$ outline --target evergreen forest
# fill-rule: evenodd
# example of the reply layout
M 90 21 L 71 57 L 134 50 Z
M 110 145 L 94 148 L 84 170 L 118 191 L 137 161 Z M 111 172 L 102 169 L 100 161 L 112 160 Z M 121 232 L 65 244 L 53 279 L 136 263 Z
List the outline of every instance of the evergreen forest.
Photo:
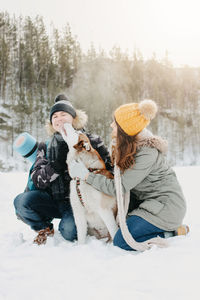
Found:
M 39 141 L 47 139 L 47 134 L 45 130 L 45 123 L 49 116 L 49 111 L 54 102 L 55 96 L 59 93 L 66 93 L 74 106 L 85 111 L 88 115 L 88 123 L 87 130 L 100 135 L 108 147 L 110 142 L 110 125 L 114 109 L 119 105 L 130 102 L 138 102 L 143 99 L 154 99 L 160 108 L 158 114 L 149 127 L 153 133 L 167 139 L 169 144 L 168 159 L 171 165 L 196 165 L 200 163 L 200 68 L 193 68 L 189 66 L 184 66 L 180 68 L 175 68 L 168 58 L 167 52 L 162 59 L 157 59 L 156 54 L 152 52 L 152 56 L 149 60 L 144 59 L 140 50 L 136 49 L 131 54 L 121 50 L 119 46 L 113 46 L 109 53 L 100 48 L 96 50 L 92 43 L 87 52 L 83 52 L 77 37 L 73 35 L 69 23 L 60 31 L 51 24 L 51 28 L 47 28 L 42 17 L 38 16 L 34 18 L 10 16 L 7 12 L 0 12 L 0 152 L 0 171 L 16 169 L 16 161 L 20 160 L 19 154 L 13 153 L 12 143 L 20 133 L 26 131 L 33 135 Z

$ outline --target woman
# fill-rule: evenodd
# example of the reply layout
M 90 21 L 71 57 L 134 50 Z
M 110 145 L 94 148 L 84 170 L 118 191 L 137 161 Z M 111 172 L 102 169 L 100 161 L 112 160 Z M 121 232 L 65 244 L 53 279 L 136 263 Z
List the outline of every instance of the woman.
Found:
M 59 231 L 66 240 L 73 241 L 76 237 L 76 228 L 69 199 L 69 184 L 71 179 L 68 172 L 66 161 L 68 150 L 68 146 L 64 141 L 60 133 L 64 123 L 70 123 L 75 129 L 84 131 L 84 127 L 87 121 L 87 115 L 82 111 L 75 109 L 65 95 L 61 94 L 56 97 L 55 102 L 50 111 L 50 119 L 47 127 L 49 132 L 51 133 L 51 137 L 48 143 L 39 143 L 36 160 L 31 168 L 28 183 L 25 192 L 18 195 L 14 200 L 14 204 L 17 216 L 26 223 L 34 230 L 38 232 L 38 234 L 34 241 L 38 245 L 46 243 L 47 237 L 53 235 L 54 231 L 52 222 L 53 218 L 57 218 L 61 219 L 59 226 Z M 86 133 L 90 140 L 92 145 L 99 153 L 105 162 L 107 169 L 111 169 L 110 158 L 108 151 L 99 136 Z
M 158 236 L 164 237 L 177 234 L 186 234 L 188 227 L 181 226 L 186 210 L 185 200 L 180 186 L 174 172 L 167 163 L 164 154 L 166 150 L 166 142 L 159 137 L 153 135 L 145 129 L 156 114 L 157 110 L 157 106 L 155 102 L 151 100 L 145 100 L 139 103 L 132 103 L 123 105 L 117 108 L 114 114 L 114 120 L 111 125 L 112 133 L 115 143 L 112 154 L 116 165 L 120 170 L 123 195 L 127 192 L 135 194 L 139 203 L 128 215 L 127 220 L 128 229 L 135 241 L 140 242 L 147 241 Z M 97 189 L 109 195 L 115 195 L 116 193 L 114 180 L 108 179 L 102 175 L 89 172 L 81 163 L 73 163 L 69 170 L 71 177 L 79 177 Z M 120 228 L 115 236 L 113 243 L 120 248 L 128 250 L 134 250 L 125 242 Z

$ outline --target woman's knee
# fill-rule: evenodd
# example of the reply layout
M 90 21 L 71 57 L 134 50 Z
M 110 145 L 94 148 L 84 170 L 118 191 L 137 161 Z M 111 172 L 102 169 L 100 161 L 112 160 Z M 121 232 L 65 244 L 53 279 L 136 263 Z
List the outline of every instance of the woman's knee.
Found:
M 129 217 L 126 222 L 127 224 L 128 229 L 134 240 L 138 241 L 138 239 L 142 234 L 143 228 L 143 224 L 142 224 L 144 220 L 143 219 L 139 217 L 134 215 Z M 124 239 L 121 229 L 119 229 L 116 234 L 114 238 L 113 243 L 114 245 L 126 250 L 135 250 L 128 245 Z
M 119 229 L 116 233 L 113 240 L 113 245 L 121 248 L 124 249 L 124 246 L 125 242 L 122 235 L 121 229 Z
M 113 244 L 114 246 L 118 246 L 119 247 L 120 236 L 119 231 L 121 234 L 121 230 L 119 229 L 116 233 L 113 240 Z
M 136 242 L 143 242 L 149 239 L 159 236 L 164 237 L 163 230 L 155 226 L 142 218 L 138 216 L 133 215 L 127 219 L 127 226 L 129 231 L 133 238 Z M 119 229 L 116 234 L 114 238 L 113 243 L 114 245 L 126 250 L 134 250 L 129 246 L 128 246 L 124 239 L 122 234 L 121 229 Z
M 129 231 L 133 237 L 133 238 L 137 238 L 138 230 L 137 216 L 132 216 L 128 218 L 126 222 L 127 222 L 127 226 Z M 119 229 L 115 235 L 113 242 L 114 245 L 119 247 L 123 249 L 126 244 L 122 234 L 121 229 Z

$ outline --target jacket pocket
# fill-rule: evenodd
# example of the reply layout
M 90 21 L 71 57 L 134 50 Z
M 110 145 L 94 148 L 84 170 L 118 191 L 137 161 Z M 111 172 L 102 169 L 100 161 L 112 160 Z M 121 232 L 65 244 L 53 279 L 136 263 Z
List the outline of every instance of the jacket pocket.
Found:
M 151 213 L 152 214 L 156 215 L 160 213 L 160 211 L 164 208 L 164 204 L 156 200 L 147 200 L 145 201 L 141 204 L 140 204 L 139 208 L 143 209 Z

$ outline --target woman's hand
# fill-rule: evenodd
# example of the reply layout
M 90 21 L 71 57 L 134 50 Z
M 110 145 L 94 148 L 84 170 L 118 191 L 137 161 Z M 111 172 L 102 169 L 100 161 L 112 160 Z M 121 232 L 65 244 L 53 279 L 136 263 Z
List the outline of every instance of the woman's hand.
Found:
M 71 178 L 75 178 L 77 177 L 83 180 L 86 180 L 89 174 L 89 171 L 88 170 L 82 162 L 78 162 L 74 160 L 69 164 L 68 165 L 69 175 L 70 173 Z

